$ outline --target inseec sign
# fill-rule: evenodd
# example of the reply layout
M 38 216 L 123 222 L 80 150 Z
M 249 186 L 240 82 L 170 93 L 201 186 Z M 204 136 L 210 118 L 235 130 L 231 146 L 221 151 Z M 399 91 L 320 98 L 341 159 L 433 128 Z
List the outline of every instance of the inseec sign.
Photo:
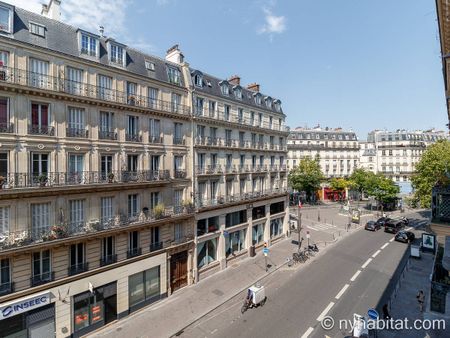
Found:
M 44 293 L 46 294 L 41 294 L 19 301 L 6 305 L 0 307 L 0 320 L 6 319 L 21 313 L 44 306 L 45 305 L 50 304 L 50 293 Z

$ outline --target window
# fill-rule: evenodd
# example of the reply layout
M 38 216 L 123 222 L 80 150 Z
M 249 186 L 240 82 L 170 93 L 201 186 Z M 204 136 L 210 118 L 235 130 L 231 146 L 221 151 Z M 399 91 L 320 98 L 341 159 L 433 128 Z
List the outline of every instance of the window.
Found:
M 238 99 L 242 99 L 242 89 L 240 87 L 236 87 L 234 91 L 235 97 Z
M 129 276 L 128 287 L 129 285 L 129 307 L 132 308 L 136 306 L 145 301 L 147 302 L 151 302 L 159 299 L 160 297 L 161 280 L 160 279 L 160 267 L 158 266 Z
M 209 264 L 217 260 L 217 238 L 213 239 L 199 243 L 197 247 L 198 256 L 197 257 L 197 264 L 198 268 L 200 268 Z
M 197 74 L 194 77 L 194 82 L 195 86 L 199 87 L 203 87 L 203 80 L 201 75 Z
M 78 69 L 70 67 L 66 67 L 66 80 L 65 82 L 66 86 L 65 90 L 69 93 L 71 94 L 80 95 L 82 94 L 83 86 L 82 82 L 83 80 L 83 71 L 80 69 Z
M 44 250 L 33 253 L 33 280 L 40 281 L 42 282 L 51 280 L 51 267 L 50 250 Z M 32 283 L 35 285 L 38 283 Z
M 139 231 L 131 231 L 130 233 L 129 231 L 128 242 L 128 257 L 131 257 L 136 256 L 140 254 L 139 235 Z
M 128 195 L 128 217 L 130 218 L 134 218 L 138 216 L 139 212 L 138 194 L 130 194 L 132 195 Z
M 273 238 L 278 236 L 282 234 L 283 228 L 283 218 L 279 218 L 270 221 L 270 238 Z
M 101 265 L 105 265 L 113 263 L 116 261 L 115 248 L 115 240 L 114 236 L 109 236 L 102 239 L 102 254 Z
M 71 244 L 70 249 L 70 258 L 69 275 L 73 275 L 78 273 L 83 272 L 86 270 L 85 259 L 85 244 L 83 243 L 79 243 L 75 244 Z
M 159 192 L 151 192 L 150 195 L 150 208 L 153 210 L 160 202 L 160 196 Z
M 227 105 L 224 105 L 224 117 L 225 121 L 229 121 L 230 119 L 231 106 Z
M 160 167 L 160 155 L 152 155 L 150 160 L 151 160 L 150 164 L 150 168 L 151 170 L 156 172 L 159 171 Z
M 196 97 L 195 107 L 195 111 L 196 115 L 203 115 L 203 109 L 204 99 L 199 97 Z
M 261 205 L 263 206 L 255 207 L 253 208 L 252 212 L 252 216 L 253 220 L 254 220 L 265 217 L 266 215 L 266 209 L 265 205 Z
M 261 96 L 259 93 L 255 95 L 255 103 L 259 105 L 261 105 Z
M 82 229 L 84 225 L 85 219 L 85 200 L 70 200 L 69 203 L 69 217 L 70 227 L 73 229 Z
M 7 132 L 10 130 L 9 127 L 9 102 L 8 98 L 1 98 L 0 96 L 0 132 Z
M 168 67 L 167 69 L 168 75 L 168 79 L 170 83 L 178 85 L 181 85 L 181 78 L 180 71 L 176 68 L 172 67 Z
M 152 251 L 160 249 L 162 248 L 162 243 L 160 240 L 160 229 L 157 225 L 156 227 L 152 227 L 150 231 L 151 239 L 151 251 Z M 152 250 L 152 246 L 154 249 Z
M 114 132 L 114 113 L 112 112 L 100 112 L 99 138 L 102 139 L 115 139 L 117 138 L 115 133 Z
M 162 141 L 161 139 L 160 120 L 151 118 L 150 120 L 149 118 L 149 131 L 150 143 L 159 143 Z
M 111 44 L 110 51 L 110 61 L 113 63 L 124 66 L 124 51 L 122 47 L 117 45 Z
M 209 101 L 209 117 L 215 117 L 216 109 L 216 102 L 214 101 Z
M 138 140 L 139 128 L 139 118 L 136 116 L 128 115 L 127 118 L 127 140 L 130 141 L 136 141 Z
M 269 97 L 268 96 L 265 100 L 267 109 L 268 108 L 271 108 L 272 106 L 272 99 Z
M 174 190 L 174 205 L 175 207 L 179 207 L 182 206 L 183 201 L 183 197 L 184 193 L 183 189 L 178 189 Z
M 184 235 L 184 228 L 182 224 L 175 224 L 174 227 L 174 237 L 175 241 L 179 241 L 183 239 Z
M 84 110 L 85 109 L 79 108 L 69 107 L 69 114 L 68 123 L 67 136 L 72 137 L 86 137 Z
M 35 23 L 29 22 L 29 31 L 33 34 L 43 37 L 45 37 L 45 26 Z
M 133 105 L 137 104 L 138 99 L 137 96 L 137 84 L 132 82 L 127 82 L 127 100 L 128 104 Z
M 100 201 L 101 206 L 100 207 L 100 212 L 101 222 L 104 224 L 112 221 L 113 219 L 113 197 L 102 197 Z
M 238 108 L 238 123 L 243 123 L 243 110 L 242 108 Z
M 210 198 L 212 201 L 216 201 L 217 197 L 218 185 L 218 181 L 210 181 Z
M 30 59 L 30 70 L 31 72 L 29 80 L 31 86 L 39 88 L 50 88 L 54 84 L 48 79 L 49 71 L 49 62 L 36 59 Z
M 3 237 L 8 235 L 9 234 L 10 226 L 10 207 L 8 206 L 3 206 L 5 207 L 0 207 L 0 237 Z
M 225 224 L 226 228 L 230 227 L 247 222 L 247 210 L 243 210 L 235 212 L 226 214 L 226 220 Z
M 138 168 L 138 155 L 127 155 L 127 171 L 130 172 L 137 172 Z
M 104 321 L 104 306 L 103 293 L 106 288 L 103 287 L 95 289 L 93 293 L 89 292 L 82 293 L 74 296 L 73 299 L 73 314 L 74 324 L 73 322 L 74 331 L 77 332 L 85 328 L 100 322 Z M 108 286 L 107 289 L 111 289 Z
M 12 10 L 8 7 L 0 6 L 0 31 L 6 32 L 8 33 L 12 33 Z
M 159 91 L 157 88 L 149 87 L 148 88 L 148 103 L 150 108 L 156 108 L 158 105 L 158 95 Z
M 91 56 L 97 56 L 97 49 L 98 41 L 95 37 L 82 33 L 81 36 L 81 53 L 84 54 Z
M 174 122 L 174 144 L 182 144 L 183 140 L 183 136 L 182 131 L 183 124 L 181 123 L 176 122 L 175 124 Z
M 240 185 L 239 183 L 240 190 L 240 194 L 241 196 L 245 194 L 246 190 L 246 179 L 240 179 Z
M 31 204 L 31 223 L 32 233 L 33 239 L 41 239 L 43 235 L 47 234 L 50 228 L 50 203 L 42 203 L 38 204 Z
M 48 154 L 36 153 L 32 153 L 31 158 L 32 163 L 31 168 L 31 173 L 33 177 L 33 179 L 37 179 L 38 177 L 42 175 L 46 175 L 48 172 Z
M 223 95 L 229 95 L 229 89 L 228 84 L 224 83 L 221 86 L 221 91 Z
M 262 243 L 264 240 L 264 228 L 265 228 L 264 224 L 256 224 L 258 225 L 253 225 L 252 230 L 252 244 L 254 245 Z
M 147 70 L 154 71 L 155 69 L 155 64 L 152 62 L 148 60 L 145 60 L 145 67 Z
M 4 292 L 4 288 L 7 290 L 11 288 L 7 288 L 11 282 L 11 278 L 10 261 L 8 258 L 5 258 L 0 260 L 0 293 L 1 295 L 3 290 Z
M 255 120 L 255 112 L 251 111 L 250 114 L 250 125 L 252 125 L 253 127 Z
M 214 232 L 218 230 L 219 230 L 219 218 L 217 215 L 216 217 L 212 217 L 203 219 L 197 221 L 197 236 L 201 236 L 205 234 Z
M 172 93 L 171 96 L 171 101 L 172 111 L 177 113 L 180 107 L 181 101 L 181 96 L 180 94 Z
M 258 113 L 258 118 L 259 116 L 258 122 L 258 126 L 261 127 L 262 127 L 263 119 L 263 115 L 262 113 Z
M 112 92 L 112 78 L 108 76 L 100 75 L 98 75 L 98 94 L 100 99 L 106 100 L 110 100 L 114 99 L 114 96 Z
M 69 178 L 74 178 L 75 174 L 81 181 L 82 172 L 83 174 L 84 164 L 84 156 L 79 154 L 69 154 L 68 164 L 68 168 Z
M 231 255 L 239 252 L 245 249 L 245 245 L 246 229 L 241 230 L 230 233 L 229 234 L 226 238 L 226 244 L 225 242 L 226 250 L 226 255 L 227 257 Z
M 174 167 L 175 171 L 179 170 L 183 170 L 184 167 L 183 162 L 184 157 L 181 155 L 179 156 L 174 156 Z
M 272 203 L 270 206 L 270 212 L 271 216 L 273 214 L 280 213 L 285 211 L 284 202 L 282 201 L 283 202 Z

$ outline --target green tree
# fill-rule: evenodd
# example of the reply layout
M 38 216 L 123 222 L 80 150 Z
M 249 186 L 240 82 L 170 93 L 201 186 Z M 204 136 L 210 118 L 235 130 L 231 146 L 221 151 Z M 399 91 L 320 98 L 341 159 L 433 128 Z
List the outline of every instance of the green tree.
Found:
M 350 187 L 351 183 L 350 181 L 344 178 L 331 178 L 330 183 L 330 187 L 332 190 L 341 192 Z
M 294 189 L 298 191 L 305 191 L 308 197 L 315 196 L 316 191 L 320 188 L 320 183 L 324 180 L 324 176 L 321 170 L 319 162 L 315 159 L 305 158 L 300 161 L 299 165 L 292 170 L 289 174 L 288 179 L 290 186 Z
M 450 140 L 439 140 L 439 141 L 428 147 L 417 164 L 415 173 L 412 177 L 412 185 L 414 189 L 414 197 L 419 202 L 422 207 L 430 207 L 431 203 L 431 194 L 433 186 L 450 184 L 450 181 L 448 175 L 450 172 Z
M 367 171 L 363 168 L 359 168 L 355 170 L 349 178 L 351 182 L 352 187 L 358 191 L 360 195 L 360 199 L 362 197 L 363 193 L 367 190 L 370 176 L 371 177 L 375 175 L 371 172 Z
M 398 192 L 399 194 L 399 188 L 391 179 L 387 178 L 381 174 L 376 174 L 376 175 L 372 173 L 367 176 L 366 189 L 367 195 L 374 197 L 378 202 L 385 203 L 393 202 L 397 197 Z

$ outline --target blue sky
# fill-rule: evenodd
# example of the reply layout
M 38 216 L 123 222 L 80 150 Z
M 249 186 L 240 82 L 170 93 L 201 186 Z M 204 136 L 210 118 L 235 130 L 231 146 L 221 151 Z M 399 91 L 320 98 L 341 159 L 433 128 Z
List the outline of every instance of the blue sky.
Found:
M 175 43 L 179 44 L 188 63 L 206 72 L 224 79 L 235 74 L 241 75 L 241 84 L 260 82 L 262 92 L 282 100 L 288 123 L 291 127 L 317 125 L 333 127 L 353 128 L 361 138 L 365 138 L 368 131 L 375 129 L 422 129 L 434 127 L 444 130 L 447 120 L 435 7 L 433 0 L 260 0 L 115 0 L 103 1 L 81 0 L 61 0 L 64 20 L 76 26 L 95 31 L 100 24 L 105 25 L 105 34 L 136 48 L 164 57 L 165 51 Z M 39 12 L 41 0 L 9 0 L 13 4 Z

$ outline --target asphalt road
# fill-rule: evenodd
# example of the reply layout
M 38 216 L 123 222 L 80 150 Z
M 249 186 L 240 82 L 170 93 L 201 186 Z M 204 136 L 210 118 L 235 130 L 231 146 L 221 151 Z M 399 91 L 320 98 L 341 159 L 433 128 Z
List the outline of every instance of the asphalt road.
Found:
M 184 330 L 180 337 L 326 337 L 343 337 L 349 334 L 348 329 L 335 327 L 327 332 L 321 327 L 319 319 L 327 315 L 332 316 L 336 323 L 340 320 L 351 320 L 354 313 L 366 314 L 368 308 L 377 306 L 381 297 L 408 247 L 406 244 L 391 241 L 393 235 L 380 231 L 373 233 L 362 229 L 328 247 L 319 255 L 300 268 L 283 268 L 264 282 L 268 299 L 267 303 L 262 307 L 251 309 L 242 315 L 240 310 L 245 294 L 235 297 Z M 420 221 L 424 220 L 418 213 L 407 216 Z

